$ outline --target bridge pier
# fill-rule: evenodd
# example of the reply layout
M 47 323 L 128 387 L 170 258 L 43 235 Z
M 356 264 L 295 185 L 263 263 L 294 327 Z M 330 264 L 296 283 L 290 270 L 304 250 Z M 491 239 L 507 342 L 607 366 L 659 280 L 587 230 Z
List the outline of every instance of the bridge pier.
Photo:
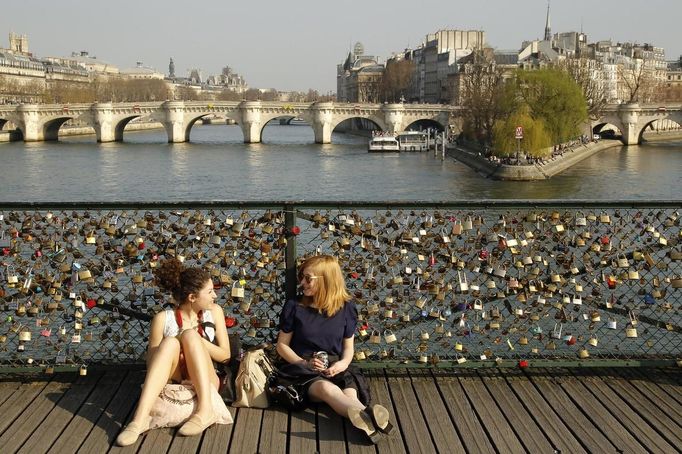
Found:
M 623 126 L 622 135 L 623 141 L 625 145 L 635 145 L 639 144 L 641 135 L 641 127 L 638 122 L 638 111 L 640 110 L 640 106 L 636 103 L 632 103 L 622 106 L 619 117 L 620 116 Z
M 384 104 L 381 108 L 384 114 L 385 119 L 385 123 L 387 127 L 387 132 L 393 134 L 402 131 L 404 127 L 403 122 L 403 117 L 405 110 L 403 104 Z
M 17 109 L 19 120 L 17 127 L 21 130 L 25 142 L 31 142 L 44 141 L 45 139 L 43 128 L 39 115 L 39 106 L 34 104 L 22 104 Z
M 310 108 L 312 109 L 313 127 L 315 139 L 315 143 L 322 144 L 327 144 L 331 143 L 333 112 L 334 106 L 333 102 L 317 102 Z
M 183 101 L 166 101 L 162 104 L 162 108 L 164 111 L 164 121 L 162 121 L 167 133 L 169 143 L 182 143 L 188 140 L 186 128 L 184 121 L 184 112 L 185 106 Z
M 244 143 L 260 143 L 261 141 L 262 124 L 261 117 L 262 106 L 260 101 L 244 101 L 239 104 L 239 108 L 241 119 L 240 126 L 241 126 L 244 138 Z
M 120 140 L 116 135 L 115 127 L 113 119 L 113 107 L 111 103 L 94 103 L 91 108 L 94 121 L 94 125 L 97 141 L 101 143 L 111 142 Z

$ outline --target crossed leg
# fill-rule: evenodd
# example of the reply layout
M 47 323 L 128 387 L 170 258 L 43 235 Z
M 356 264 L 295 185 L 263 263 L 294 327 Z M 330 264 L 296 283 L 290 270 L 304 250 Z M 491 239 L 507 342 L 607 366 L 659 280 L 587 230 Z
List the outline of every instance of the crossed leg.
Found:
M 353 407 L 362 410 L 366 407 L 358 400 L 356 390 L 350 388 L 342 389 L 333 383 L 327 380 L 317 380 L 309 387 L 308 394 L 312 401 L 317 402 L 325 402 L 338 414 L 348 419 L 348 410 Z

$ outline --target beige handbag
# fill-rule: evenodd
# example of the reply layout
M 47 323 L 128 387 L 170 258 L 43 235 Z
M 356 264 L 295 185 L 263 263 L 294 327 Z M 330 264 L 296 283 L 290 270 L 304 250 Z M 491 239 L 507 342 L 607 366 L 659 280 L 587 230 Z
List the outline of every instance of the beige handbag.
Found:
M 235 407 L 268 408 L 269 404 L 269 400 L 266 392 L 267 380 L 274 369 L 263 347 L 247 351 L 242 360 L 235 380 L 236 398 L 232 405 Z

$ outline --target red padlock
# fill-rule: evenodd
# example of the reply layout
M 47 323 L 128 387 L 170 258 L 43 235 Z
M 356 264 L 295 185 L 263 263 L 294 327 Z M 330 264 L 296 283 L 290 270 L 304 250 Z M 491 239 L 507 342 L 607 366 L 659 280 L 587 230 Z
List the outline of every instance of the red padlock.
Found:
M 601 237 L 600 241 L 602 245 L 608 245 L 610 242 L 610 238 L 606 235 L 605 235 Z
M 36 258 L 42 257 L 42 251 L 39 249 L 37 249 L 34 254 Z
M 429 261 L 429 266 L 434 266 L 436 264 L 436 260 L 433 254 L 433 252 L 430 256 Z
M 139 242 L 137 247 L 139 251 L 140 250 L 143 250 L 145 247 L 145 243 L 143 242 Z
M 2 255 L 5 256 L 9 256 L 11 251 L 10 252 L 10 248 L 2 248 Z
M 479 252 L 479 259 L 483 260 L 487 260 L 488 256 L 489 258 L 489 251 L 488 253 L 487 249 L 481 249 Z
M 235 317 L 227 316 L 225 318 L 225 324 L 227 328 L 231 328 L 237 325 L 237 321 Z
M 350 275 L 352 278 L 357 279 L 360 277 L 359 273 L 355 272 L 351 272 Z
M 88 309 L 90 309 L 94 308 L 97 304 L 96 300 L 91 298 L 89 299 L 87 299 L 86 305 Z
M 576 337 L 575 336 L 571 336 L 567 339 L 566 344 L 570 346 L 571 345 L 575 345 L 577 341 Z
M 520 360 L 519 363 L 519 367 L 521 368 L 525 368 L 529 367 L 529 362 L 526 360 Z

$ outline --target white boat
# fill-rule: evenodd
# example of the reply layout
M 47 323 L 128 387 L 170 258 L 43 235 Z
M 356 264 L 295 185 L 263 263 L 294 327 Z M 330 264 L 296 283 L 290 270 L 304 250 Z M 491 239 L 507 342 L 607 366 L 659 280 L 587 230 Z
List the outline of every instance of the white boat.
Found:
M 392 136 L 374 136 L 370 141 L 368 147 L 368 152 L 399 152 L 400 148 L 398 140 Z
M 397 139 L 399 143 L 400 151 L 427 151 L 427 135 L 425 132 L 415 131 L 404 131 L 397 134 Z

